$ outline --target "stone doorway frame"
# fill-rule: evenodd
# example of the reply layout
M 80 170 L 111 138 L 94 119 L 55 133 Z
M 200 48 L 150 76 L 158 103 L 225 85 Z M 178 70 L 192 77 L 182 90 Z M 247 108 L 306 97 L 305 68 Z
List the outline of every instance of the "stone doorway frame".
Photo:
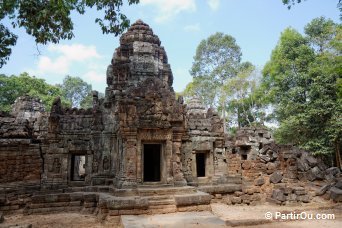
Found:
M 164 184 L 166 181 L 166 174 L 165 147 L 165 142 L 163 141 L 142 141 L 141 144 L 141 170 L 141 178 L 142 184 L 146 184 L 149 185 L 149 184 L 153 185 L 160 184 Z M 144 181 L 144 149 L 146 144 L 156 144 L 160 145 L 160 181 L 150 182 L 152 181 Z

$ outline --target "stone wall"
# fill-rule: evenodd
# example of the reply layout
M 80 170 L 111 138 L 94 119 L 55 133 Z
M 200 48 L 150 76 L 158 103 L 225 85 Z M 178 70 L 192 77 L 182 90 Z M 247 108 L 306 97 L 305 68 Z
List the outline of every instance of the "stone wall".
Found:
M 40 182 L 42 170 L 42 159 L 39 144 L 33 144 L 30 139 L 8 139 L 5 143 L 0 141 L 0 183 L 7 183 L 25 181 L 29 182 L 32 181 Z
M 43 126 L 46 121 L 43 106 L 38 99 L 25 96 L 17 99 L 13 105 L 12 115 L 0 115 L 0 183 L 22 182 L 36 182 L 40 183 L 43 166 L 42 168 L 43 161 L 40 148 L 41 137 L 44 133 Z

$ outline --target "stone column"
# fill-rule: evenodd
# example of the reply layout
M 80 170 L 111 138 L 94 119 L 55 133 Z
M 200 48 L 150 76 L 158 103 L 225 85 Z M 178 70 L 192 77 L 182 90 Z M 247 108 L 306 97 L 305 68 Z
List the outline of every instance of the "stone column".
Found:
M 174 133 L 173 137 L 172 150 L 172 173 L 174 180 L 174 185 L 177 186 L 183 186 L 187 185 L 187 183 L 184 177 L 183 171 L 182 169 L 181 154 L 181 150 L 180 150 L 182 143 L 181 144 L 181 139 L 182 133 Z
M 123 144 L 123 154 L 122 163 L 123 169 L 121 173 L 120 178 L 118 185 L 118 187 L 125 188 L 133 188 L 137 186 L 137 169 L 136 164 L 137 166 L 137 143 L 136 132 L 125 132 L 125 137 Z

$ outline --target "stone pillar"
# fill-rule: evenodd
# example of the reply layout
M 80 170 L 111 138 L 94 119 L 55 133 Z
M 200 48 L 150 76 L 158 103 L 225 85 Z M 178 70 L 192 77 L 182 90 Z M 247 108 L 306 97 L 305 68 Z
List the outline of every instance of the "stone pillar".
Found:
M 184 134 L 184 128 L 182 127 L 175 127 L 174 125 L 173 129 L 173 133 L 172 138 L 173 141 L 172 146 L 172 173 L 174 180 L 174 185 L 177 186 L 185 186 L 187 185 L 187 181 L 185 180 L 183 171 L 182 167 L 181 152 L 182 141 L 182 137 Z
M 181 146 L 181 142 L 173 142 L 172 147 L 172 169 L 174 180 L 174 185 L 177 186 L 185 186 L 187 183 L 185 179 L 182 171 L 181 154 L 180 148 Z
M 120 177 L 118 185 L 118 187 L 123 188 L 129 188 L 136 187 L 137 185 L 137 143 L 136 132 L 131 132 L 127 133 L 126 131 L 125 136 L 126 136 L 123 143 L 123 153 L 122 164 L 123 168 Z

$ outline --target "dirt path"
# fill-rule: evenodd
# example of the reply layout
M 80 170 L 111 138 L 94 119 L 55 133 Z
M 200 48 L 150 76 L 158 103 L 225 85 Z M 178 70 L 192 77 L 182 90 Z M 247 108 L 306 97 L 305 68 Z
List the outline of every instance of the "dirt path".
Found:
M 276 212 L 280 212 L 284 214 L 304 212 L 308 214 L 334 214 L 335 219 L 331 220 L 294 220 L 274 221 L 265 224 L 253 226 L 254 227 L 281 227 L 303 227 L 318 228 L 327 227 L 338 228 L 342 227 L 342 204 L 321 204 L 317 203 L 294 207 L 266 205 L 250 206 L 229 206 L 224 204 L 216 203 L 212 205 L 212 213 L 208 212 L 194 212 L 176 213 L 161 215 L 124 216 L 122 218 L 123 223 L 130 227 L 173 227 L 177 228 L 186 227 L 224 227 L 224 221 L 265 220 L 265 213 L 270 211 L 274 217 Z M 48 228 L 48 227 L 59 228 L 80 227 L 85 228 L 92 227 L 96 228 L 101 227 L 118 227 L 121 221 L 117 216 L 103 222 L 99 221 L 95 215 L 87 215 L 75 213 L 58 213 L 60 214 L 40 215 L 17 215 L 5 216 L 5 222 L 0 224 L 0 228 L 16 225 L 25 225 L 32 224 L 33 228 L 37 227 Z

